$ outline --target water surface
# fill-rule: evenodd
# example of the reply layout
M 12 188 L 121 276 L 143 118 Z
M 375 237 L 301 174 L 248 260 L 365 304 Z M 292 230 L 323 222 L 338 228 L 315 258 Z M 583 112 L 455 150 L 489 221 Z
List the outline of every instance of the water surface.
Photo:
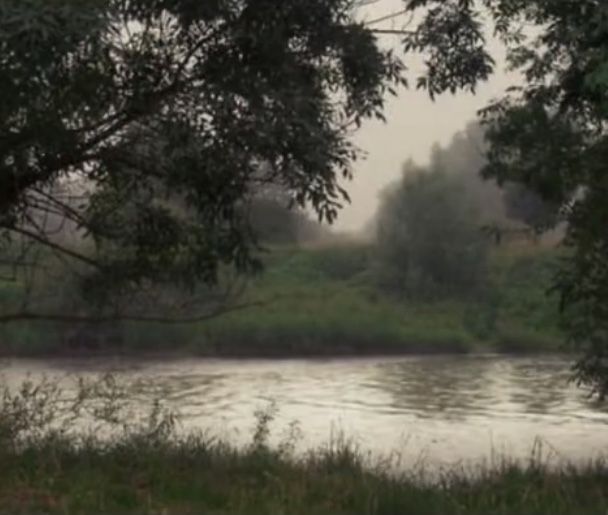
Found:
M 515 358 L 491 356 L 450 357 L 432 357 L 317 360 L 209 360 L 197 359 L 144 361 L 113 359 L 36 361 L 28 360 L 0 360 L 0 372 L 9 382 L 16 383 L 30 375 L 62 376 L 66 374 L 93 375 L 109 371 L 128 381 L 137 381 L 145 395 L 161 394 L 168 404 L 183 414 L 183 427 L 204 429 L 240 444 L 249 441 L 255 421 L 254 412 L 274 402 L 278 410 L 273 426 L 273 439 L 279 440 L 293 421 L 297 421 L 302 434 L 301 448 L 325 444 L 339 434 L 346 435 L 364 448 L 380 454 L 398 450 L 405 460 L 445 464 L 488 458 L 493 453 L 505 453 L 515 457 L 528 456 L 537 437 L 542 439 L 545 452 L 558 459 L 577 461 L 597 457 L 608 450 L 608 408 L 588 398 L 585 392 L 568 383 L 569 363 L 560 357 L 537 357 Z

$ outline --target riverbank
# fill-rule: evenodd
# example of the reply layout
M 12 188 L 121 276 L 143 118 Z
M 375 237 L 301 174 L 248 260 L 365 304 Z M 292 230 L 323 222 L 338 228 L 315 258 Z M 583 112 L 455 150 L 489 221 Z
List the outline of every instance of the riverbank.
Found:
M 218 515 L 339 514 L 393 515 L 401 512 L 414 515 L 561 514 L 601 514 L 608 510 L 608 466 L 603 462 L 579 468 L 550 469 L 534 458 L 526 465 L 518 465 L 505 460 L 493 465 L 446 470 L 432 479 L 417 471 L 395 473 L 388 462 L 372 462 L 353 447 L 339 443 L 312 451 L 300 458 L 290 456 L 288 448 L 271 449 L 259 442 L 243 450 L 197 438 L 171 442 L 148 438 L 133 437 L 102 448 L 92 446 L 76 447 L 67 442 L 51 441 L 17 451 L 2 449 L 0 453 L 0 513 L 83 514 L 87 513 L 164 514 L 212 513 Z
M 30 515 L 42 513 L 59 515 L 101 513 L 182 515 L 192 513 L 212 513 L 218 515 L 262 514 L 275 515 L 341 514 L 392 515 L 399 513 L 421 515 L 601 514 L 608 510 L 608 462 L 599 459 L 575 467 L 542 452 L 540 444 L 530 450 L 529 459 L 517 462 L 497 453 L 484 462 L 444 468 L 425 468 L 425 461 L 402 459 L 398 452 L 384 457 L 369 454 L 342 436 L 307 451 L 299 447 L 302 437 L 298 425 L 291 425 L 280 439 L 270 438 L 276 415 L 273 406 L 256 411 L 254 429 L 245 432 L 246 441 L 238 447 L 226 440 L 181 431 L 177 418 L 158 398 L 142 399 L 136 384 L 132 387 L 115 377 L 104 375 L 98 380 L 78 382 L 78 389 L 70 394 L 53 381 L 27 382 L 12 390 L 0 383 L 0 513 Z
M 180 356 L 235 357 L 288 357 L 427 354 L 488 352 L 513 354 L 563 352 L 564 335 L 560 332 L 557 299 L 546 296 L 553 276 L 555 252 L 531 245 L 511 246 L 494 250 L 490 258 L 486 284 L 480 293 L 469 298 L 429 300 L 399 298 L 386 292 L 377 284 L 372 249 L 365 245 L 344 244 L 321 248 L 277 248 L 267 255 L 265 272 L 253 279 L 240 302 L 261 303 L 202 323 L 184 324 L 121 323 L 75 328 L 65 324 L 24 323 L 0 326 L 1 355 L 7 356 L 116 355 L 168 354 Z

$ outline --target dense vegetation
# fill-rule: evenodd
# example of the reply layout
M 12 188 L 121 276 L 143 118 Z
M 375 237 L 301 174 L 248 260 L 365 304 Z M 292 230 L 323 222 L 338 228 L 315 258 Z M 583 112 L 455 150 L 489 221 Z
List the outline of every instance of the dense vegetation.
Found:
M 383 288 L 373 247 L 346 245 L 342 247 L 294 252 L 282 252 L 257 284 L 259 294 L 277 298 L 275 304 L 220 318 L 208 324 L 207 332 L 221 352 L 238 354 L 251 347 L 256 352 L 275 354 L 322 353 L 377 353 L 503 351 L 531 351 L 558 350 L 564 340 L 558 329 L 557 303 L 546 299 L 546 285 L 550 283 L 553 260 L 552 253 L 525 250 L 497 251 L 492 257 L 485 290 L 476 297 L 465 295 L 430 299 L 401 297 Z
M 258 355 L 365 354 L 431 352 L 510 351 L 515 352 L 560 350 L 565 340 L 559 329 L 558 299 L 547 296 L 558 258 L 557 250 L 523 240 L 490 249 L 484 282 L 473 296 L 469 292 L 435 298 L 411 298 L 385 289 L 383 268 L 374 246 L 349 242 L 312 248 L 278 247 L 267 254 L 265 272 L 251 281 L 241 301 L 261 303 L 201 323 L 185 325 L 117 322 L 95 325 L 30 323 L 4 326 L 0 330 L 4 353 L 30 354 L 86 352 L 152 352 L 163 351 L 209 355 L 250 356 Z M 1 299 L 7 301 L 13 290 L 5 287 L 1 292 Z M 46 301 L 58 303 L 61 299 L 53 295 Z
M 175 313 L 177 318 L 131 320 L 99 316 L 97 303 L 81 299 L 79 281 L 64 275 L 64 265 L 43 246 L 37 249 L 47 266 L 46 274 L 20 275 L 0 289 L 0 308 L 5 312 L 18 311 L 21 301 L 34 313 L 64 312 L 62 324 L 52 325 L 43 319 L 0 326 L 3 353 L 142 352 L 171 351 L 204 355 L 254 356 L 460 352 L 483 351 L 543 351 L 560 349 L 565 339 L 559 328 L 558 299 L 547 296 L 557 269 L 559 249 L 538 242 L 534 226 L 525 226 L 517 209 L 514 215 L 510 192 L 478 176 L 485 159 L 478 149 L 483 145 L 483 129 L 472 122 L 445 147 L 434 146 L 428 165 L 421 166 L 409 161 L 404 164 L 401 179 L 386 188 L 366 244 L 333 236 L 328 228 L 312 221 L 304 210 L 289 209 L 289 191 L 271 184 L 260 186 L 249 204 L 252 224 L 262 248 L 257 251 L 264 270 L 247 281 L 225 268 L 219 287 L 204 289 L 198 284 L 194 297 L 173 287 L 142 289 L 135 298 L 125 294 L 120 305 L 132 303 L 157 309 L 166 305 L 166 314 Z M 187 324 L 172 323 L 193 313 L 198 306 L 217 307 L 218 311 L 200 322 L 196 316 Z M 545 204 L 537 198 L 529 211 L 545 211 Z M 535 199 L 534 194 L 520 186 L 523 195 Z M 499 228 L 499 239 L 488 229 Z
M 483 144 L 483 129 L 472 122 L 445 147 L 434 146 L 428 165 L 421 166 L 409 161 L 404 164 L 401 179 L 386 188 L 367 244 L 334 236 L 327 228 L 311 220 L 303 210 L 289 210 L 289 192 L 272 184 L 259 187 L 250 204 L 251 220 L 262 248 L 257 251 L 264 270 L 245 281 L 226 270 L 218 288 L 198 289 L 197 305 L 218 306 L 220 316 L 180 325 L 168 318 L 158 321 L 102 318 L 90 324 L 98 315 L 97 304 L 81 300 L 78 281 L 64 277 L 62 264 L 42 246 L 40 250 L 49 269 L 58 271 L 32 277 L 20 276 L 0 289 L 0 308 L 15 312 L 23 299 L 34 312 L 48 313 L 54 310 L 68 313 L 62 324 L 53 325 L 43 320 L 0 326 L 2 352 L 27 355 L 81 352 L 171 352 L 229 356 L 264 356 L 463 352 L 482 351 L 516 352 L 561 350 L 566 339 L 559 326 L 558 298 L 548 296 L 559 262 L 560 250 L 535 239 L 535 227 L 522 224 L 520 211 L 513 212 L 511 190 L 501 190 L 495 183 L 483 181 L 478 172 L 485 161 L 478 148 Z M 140 293 L 135 299 L 125 294 L 123 301 L 176 310 L 178 317 L 192 312 L 192 296 L 167 286 Z M 531 212 L 545 211 L 545 204 L 522 186 L 521 193 L 534 199 Z M 497 240 L 490 230 L 495 226 L 502 236 Z

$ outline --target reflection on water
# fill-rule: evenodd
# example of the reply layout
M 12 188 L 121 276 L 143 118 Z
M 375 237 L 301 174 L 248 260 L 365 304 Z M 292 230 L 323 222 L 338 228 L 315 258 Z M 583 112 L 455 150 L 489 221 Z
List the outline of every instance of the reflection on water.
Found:
M 369 386 L 391 394 L 391 407 L 401 413 L 408 413 L 419 418 L 452 421 L 462 421 L 487 405 L 491 393 L 488 387 L 492 379 L 492 372 L 486 362 L 455 358 L 442 357 L 428 360 L 405 361 L 380 365 Z
M 417 458 L 423 453 L 428 461 L 442 463 L 488 457 L 492 449 L 520 456 L 527 454 L 536 438 L 540 437 L 561 457 L 573 460 L 594 457 L 608 449 L 607 406 L 597 404 L 568 382 L 569 372 L 568 362 L 556 357 L 512 358 L 489 356 L 469 357 L 415 357 L 399 359 L 379 359 L 272 361 L 187 360 L 138 362 L 114 360 L 83 361 L 79 360 L 45 362 L 18 360 L 0 362 L 0 370 L 8 382 L 19 382 L 29 373 L 33 375 L 95 374 L 110 371 L 137 383 L 141 394 L 159 394 L 183 415 L 185 428 L 203 428 L 234 439 L 238 443 L 249 440 L 255 410 L 273 401 L 280 409 L 274 425 L 279 435 L 292 420 L 299 420 L 307 446 L 326 443 L 335 430 L 342 431 L 365 447 L 384 452 L 398 449 L 405 457 Z

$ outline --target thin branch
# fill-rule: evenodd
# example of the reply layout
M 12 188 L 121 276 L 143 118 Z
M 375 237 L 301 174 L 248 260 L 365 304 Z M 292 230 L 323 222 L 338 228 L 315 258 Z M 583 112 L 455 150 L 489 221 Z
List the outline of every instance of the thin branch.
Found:
M 58 251 L 66 255 L 95 268 L 99 269 L 103 268 L 100 263 L 84 255 L 55 243 L 37 233 L 18 227 L 8 227 L 7 230 L 20 234 L 54 250 Z
M 393 19 L 397 18 L 397 17 L 407 13 L 411 11 L 407 8 L 400 11 L 394 12 L 375 19 L 373 19 L 364 23 L 367 27 L 368 26 Z
M 32 191 L 45 198 L 48 202 L 56 205 L 62 212 L 56 214 L 62 214 L 71 220 L 75 222 L 80 224 L 84 224 L 85 222 L 84 218 L 72 207 L 58 199 L 56 196 L 48 193 L 39 188 L 32 188 Z
M 415 35 L 416 33 L 415 31 L 399 29 L 370 29 L 370 32 L 375 34 L 394 35 Z
M 152 316 L 120 314 L 99 316 L 78 315 L 54 313 L 42 313 L 38 312 L 22 311 L 0 315 L 0 324 L 3 324 L 26 321 L 36 321 L 62 323 L 102 323 L 126 321 L 129 322 L 155 323 L 171 325 L 184 324 L 189 324 L 206 321 L 231 313 L 255 307 L 266 306 L 272 301 L 257 301 L 240 304 L 230 307 L 223 307 L 205 314 L 189 317 L 174 317 Z
M 188 51 L 177 67 L 170 83 L 165 87 L 149 94 L 145 100 L 148 104 L 156 106 L 168 96 L 178 91 L 183 72 L 185 71 L 194 55 L 207 43 L 221 31 L 218 29 L 203 37 Z M 137 108 L 131 107 L 108 117 L 99 127 L 110 122 L 110 126 L 103 130 L 98 134 L 86 141 L 83 147 L 84 151 L 90 150 L 134 121 L 142 117 L 150 114 L 151 108 L 147 113 L 143 113 Z

